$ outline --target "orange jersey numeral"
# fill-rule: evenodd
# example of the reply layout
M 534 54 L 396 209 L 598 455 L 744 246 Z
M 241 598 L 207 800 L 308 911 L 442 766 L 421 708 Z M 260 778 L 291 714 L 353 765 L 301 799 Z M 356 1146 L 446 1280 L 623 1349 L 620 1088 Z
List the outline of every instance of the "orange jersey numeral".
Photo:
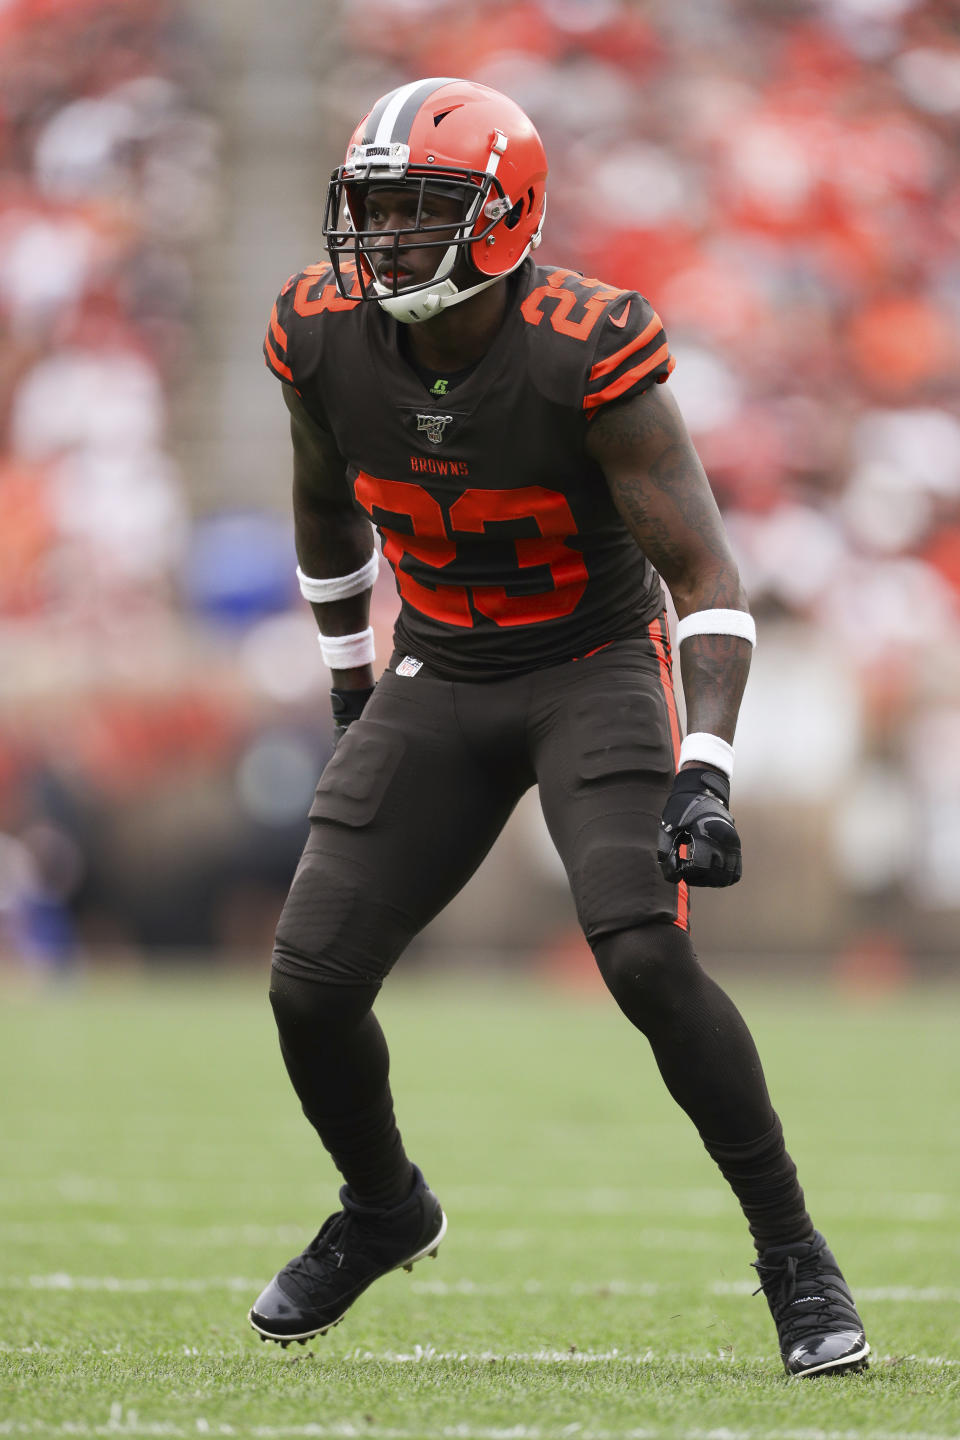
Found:
M 624 292 L 614 287 L 605 286 L 597 279 L 576 276 L 579 288 L 591 289 L 597 292 L 583 301 L 583 316 L 574 322 L 569 319 L 571 312 L 582 300 L 575 290 L 563 288 L 564 282 L 575 275 L 570 271 L 556 271 L 550 276 L 547 284 L 534 289 L 523 302 L 521 310 L 524 317 L 531 325 L 539 325 L 544 316 L 543 305 L 545 301 L 555 302 L 548 313 L 551 325 L 556 332 L 582 340 L 587 339 L 607 304 Z
M 418 484 L 379 478 L 360 471 L 355 482 L 355 495 L 383 535 L 383 552 L 394 571 L 401 597 L 422 613 L 447 624 L 470 628 L 474 624 L 470 600 L 477 612 L 501 626 L 524 625 L 559 618 L 572 612 L 582 597 L 589 577 L 582 555 L 565 542 L 578 531 L 566 497 L 540 485 L 507 490 L 468 489 L 450 506 L 448 523 L 439 503 Z M 456 563 L 456 534 L 482 534 L 489 523 L 533 519 L 541 537 L 515 537 L 513 543 L 519 568 L 547 567 L 552 583 L 549 589 L 522 596 L 509 596 L 504 586 L 422 585 L 402 567 L 406 554 L 439 571 Z M 384 516 L 407 519 L 412 527 L 412 536 L 385 523 Z

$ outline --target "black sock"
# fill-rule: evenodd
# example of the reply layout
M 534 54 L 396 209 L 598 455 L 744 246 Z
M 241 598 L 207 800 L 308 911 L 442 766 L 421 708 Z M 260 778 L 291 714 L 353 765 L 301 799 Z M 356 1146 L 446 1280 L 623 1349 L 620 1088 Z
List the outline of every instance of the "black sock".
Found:
M 701 968 L 687 932 L 665 922 L 605 936 L 593 946 L 604 979 L 627 1018 L 647 1036 L 666 1087 L 695 1124 L 700 1135 L 739 1200 L 758 1248 L 809 1238 L 813 1231 L 793 1162 L 785 1150 L 781 1128 L 771 1104 L 757 1050 L 746 1023 L 729 997 Z
M 806 1210 L 803 1192 L 799 1184 L 795 1165 L 786 1151 L 780 1121 L 776 1117 L 774 1127 L 754 1141 L 732 1145 L 704 1139 L 705 1148 L 717 1164 L 739 1200 L 758 1251 L 774 1246 L 809 1240 L 813 1237 L 814 1227 Z
M 287 1071 L 305 1113 L 358 1202 L 373 1207 L 389 1207 L 409 1195 L 414 1173 L 396 1124 L 389 1082 L 389 1054 L 384 1036 L 371 1008 L 380 988 L 375 985 L 338 985 L 287 974 L 273 966 L 270 994 Z

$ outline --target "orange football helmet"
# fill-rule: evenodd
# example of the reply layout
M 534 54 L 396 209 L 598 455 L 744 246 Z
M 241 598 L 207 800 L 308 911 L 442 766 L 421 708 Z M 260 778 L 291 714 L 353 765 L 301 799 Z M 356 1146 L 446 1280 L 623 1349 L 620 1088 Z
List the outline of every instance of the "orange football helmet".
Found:
M 483 290 L 517 268 L 540 241 L 545 209 L 546 157 L 540 137 L 526 113 L 505 95 L 479 83 L 457 79 L 427 78 L 401 86 L 380 98 L 352 135 L 344 163 L 332 173 L 322 231 L 341 295 L 378 301 L 386 312 L 404 323 L 419 322 Z M 373 231 L 364 228 L 364 195 L 373 185 L 410 187 L 419 195 L 414 223 L 406 229 Z M 433 247 L 441 253 L 431 279 L 404 285 L 398 281 L 398 257 L 407 249 Z M 429 191 L 450 195 L 462 204 L 462 216 L 450 238 L 451 223 L 419 225 L 424 194 Z M 393 284 L 379 281 L 370 256 L 393 246 Z M 462 286 L 451 278 L 459 256 L 466 255 L 477 282 Z

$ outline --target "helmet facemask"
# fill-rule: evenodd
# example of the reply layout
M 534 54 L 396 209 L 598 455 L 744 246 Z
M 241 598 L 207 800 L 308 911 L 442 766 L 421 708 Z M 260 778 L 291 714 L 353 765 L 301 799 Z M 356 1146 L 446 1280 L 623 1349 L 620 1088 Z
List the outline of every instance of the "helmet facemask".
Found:
M 539 231 L 514 264 L 500 274 L 486 275 L 471 259 L 474 247 L 497 243 L 493 233 L 499 226 L 513 227 L 523 212 L 524 198 L 514 202 L 505 192 L 492 164 L 486 171 L 439 166 L 411 173 L 409 146 L 394 143 L 388 146 L 353 144 L 344 165 L 334 171 L 329 185 L 323 231 L 340 294 L 367 300 L 377 300 L 385 311 L 406 324 L 422 321 L 484 290 L 518 266 L 539 240 Z M 371 189 L 408 189 L 417 196 L 412 223 L 402 229 L 378 230 L 365 229 L 365 198 Z M 401 283 L 398 277 L 406 251 L 436 250 L 437 265 L 429 278 Z M 458 200 L 461 218 L 423 225 L 422 217 L 428 195 L 441 194 Z M 385 284 L 377 276 L 387 259 L 393 280 Z M 468 264 L 459 268 L 459 283 L 453 277 L 461 256 Z

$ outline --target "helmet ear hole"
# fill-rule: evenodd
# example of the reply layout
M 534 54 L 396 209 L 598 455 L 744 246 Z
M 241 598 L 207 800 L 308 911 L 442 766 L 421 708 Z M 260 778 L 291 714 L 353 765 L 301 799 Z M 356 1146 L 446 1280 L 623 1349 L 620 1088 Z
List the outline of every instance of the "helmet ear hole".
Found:
M 524 200 L 521 198 L 512 208 L 504 219 L 504 224 L 505 228 L 512 230 L 519 224 L 523 216 Z

